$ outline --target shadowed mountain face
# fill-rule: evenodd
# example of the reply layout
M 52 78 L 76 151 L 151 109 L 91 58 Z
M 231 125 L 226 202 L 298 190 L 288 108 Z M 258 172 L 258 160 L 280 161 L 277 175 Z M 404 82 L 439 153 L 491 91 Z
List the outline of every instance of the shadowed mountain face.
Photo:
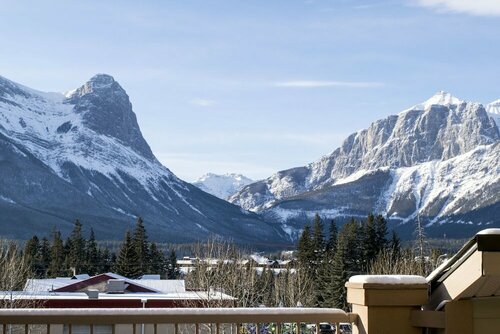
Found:
M 478 229 L 488 225 L 500 226 L 500 163 L 500 134 L 489 105 L 488 111 L 480 104 L 461 101 L 447 93 L 439 92 L 427 101 L 393 116 L 374 122 L 369 128 L 350 135 L 341 146 L 330 154 L 307 166 L 281 171 L 267 179 L 249 185 L 231 197 L 230 201 L 245 208 L 281 222 L 286 231 L 298 231 L 305 216 L 310 216 L 317 212 L 331 218 L 343 219 L 353 216 L 363 216 L 370 212 L 386 214 L 392 222 L 407 230 L 412 230 L 408 226 L 419 217 L 424 221 L 431 233 L 435 230 L 442 235 L 444 229 L 439 226 L 454 223 L 473 225 Z M 449 225 L 450 235 L 461 230 Z
M 206 193 L 194 186 L 179 179 L 157 160 L 142 135 L 126 91 L 110 75 L 98 74 L 78 89 L 65 94 L 39 92 L 0 77 L 0 211 L 0 225 L 3 237 L 26 238 L 35 233 L 49 233 L 53 225 L 68 232 L 74 219 L 80 218 L 87 227 L 92 226 L 100 239 L 122 239 L 124 231 L 132 226 L 137 216 L 142 216 L 152 239 L 160 241 L 189 242 L 204 239 L 212 235 L 241 242 L 265 246 L 270 243 L 278 244 L 284 241 L 284 233 L 274 225 L 265 222 L 258 216 Z

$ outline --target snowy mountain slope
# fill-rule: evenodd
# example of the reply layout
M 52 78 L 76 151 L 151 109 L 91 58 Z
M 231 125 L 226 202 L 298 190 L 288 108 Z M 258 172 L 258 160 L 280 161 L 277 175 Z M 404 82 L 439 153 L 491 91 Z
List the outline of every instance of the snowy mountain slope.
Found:
M 253 182 L 254 181 L 240 174 L 231 173 L 229 174 L 219 175 L 211 173 L 207 173 L 201 177 L 195 182 L 193 184 L 202 190 L 224 200 L 228 199 L 232 195 L 239 191 L 245 186 Z
M 246 209 L 261 213 L 267 217 L 274 217 L 283 222 L 304 214 L 311 215 L 317 211 L 331 217 L 364 215 L 369 212 L 387 213 L 396 222 L 411 222 L 419 214 L 430 224 L 446 221 L 460 221 L 460 216 L 494 205 L 498 208 L 500 201 L 498 144 L 500 137 L 497 126 L 481 104 L 462 101 L 447 93 L 439 92 L 428 100 L 396 115 L 374 122 L 369 128 L 350 135 L 337 150 L 309 165 L 279 172 L 267 179 L 249 185 L 231 197 L 230 201 Z M 485 214 L 477 222 L 490 223 L 500 223 L 500 218 Z
M 101 74 L 95 76 L 82 86 L 65 95 L 54 93 L 42 93 L 0 77 L 0 209 L 7 214 L 0 217 L 0 226 L 12 237 L 25 237 L 34 233 L 42 226 L 56 225 L 64 229 L 76 218 L 80 218 L 95 229 L 104 238 L 121 238 L 136 216 L 141 215 L 152 233 L 159 240 L 194 241 L 214 234 L 244 242 L 282 240 L 280 232 L 254 214 L 244 212 L 238 207 L 218 199 L 179 179 L 157 161 L 141 133 L 129 99 L 125 91 L 111 76 Z

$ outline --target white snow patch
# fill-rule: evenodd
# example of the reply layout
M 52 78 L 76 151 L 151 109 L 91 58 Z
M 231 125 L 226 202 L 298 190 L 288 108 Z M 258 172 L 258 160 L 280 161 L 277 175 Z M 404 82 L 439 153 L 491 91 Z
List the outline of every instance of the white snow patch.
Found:
M 338 185 L 350 183 L 356 181 L 362 177 L 370 172 L 374 172 L 372 171 L 370 171 L 363 169 L 352 174 L 347 177 L 337 180 L 334 184 L 334 185 Z
M 464 102 L 464 101 L 456 97 L 449 93 L 443 91 L 439 91 L 430 98 L 422 103 L 413 106 L 410 110 L 425 110 L 429 109 L 433 105 L 442 105 L 446 106 L 453 105 L 458 105 Z
M 368 283 L 389 284 L 427 284 L 426 278 L 416 275 L 354 275 L 349 280 L 350 283 Z
M 294 233 L 292 232 L 296 231 L 296 230 L 286 224 L 282 224 L 281 227 L 283 231 L 287 234 L 290 240 L 294 240 Z
M 197 223 L 196 224 L 198 227 L 199 228 L 204 231 L 208 232 L 208 230 L 204 227 Z
M 489 228 L 491 229 L 486 229 L 478 232 L 477 235 L 500 235 L 500 228 Z
M 13 204 L 18 204 L 15 201 L 7 197 L 3 197 L 5 196 L 0 195 L 0 200 Z
M 129 216 L 133 218 L 136 218 L 136 216 L 126 212 L 120 208 L 112 207 L 112 209 L 125 215 Z

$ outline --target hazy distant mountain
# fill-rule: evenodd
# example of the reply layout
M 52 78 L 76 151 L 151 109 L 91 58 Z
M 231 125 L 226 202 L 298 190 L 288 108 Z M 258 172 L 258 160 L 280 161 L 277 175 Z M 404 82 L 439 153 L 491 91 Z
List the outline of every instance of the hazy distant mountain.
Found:
M 487 112 L 481 104 L 463 101 L 445 92 L 439 92 L 428 100 L 400 113 L 372 123 L 369 128 L 352 134 L 332 153 L 309 165 L 278 172 L 267 179 L 248 185 L 230 198 L 231 202 L 281 222 L 283 230 L 290 234 L 296 233 L 308 216 L 318 212 L 324 216 L 341 219 L 354 216 L 363 216 L 370 212 L 385 214 L 403 229 L 411 230 L 411 224 L 404 224 L 416 221 L 417 215 L 427 225 L 429 233 L 457 235 L 469 229 L 478 229 L 482 226 L 500 226 L 500 139 L 499 130 L 492 116 L 499 113 L 500 101 L 489 104 Z M 462 227 L 453 229 L 451 223 L 460 223 Z
M 181 242 L 202 239 L 212 234 L 246 243 L 264 243 L 271 240 L 275 243 L 283 240 L 283 234 L 254 213 L 249 213 L 236 206 L 207 194 L 196 187 L 179 179 L 156 159 L 141 133 L 128 96 L 123 88 L 110 75 L 98 74 L 77 89 L 65 94 L 39 92 L 0 77 L 0 233 L 6 237 L 25 238 L 37 233 L 48 233 L 53 225 L 68 232 L 75 218 L 80 218 L 87 227 L 92 226 L 100 239 L 121 239 L 125 230 L 133 226 L 136 216 L 141 215 L 152 238 L 156 240 Z
M 486 106 L 486 109 L 489 115 L 489 116 L 493 118 L 497 125 L 497 127 L 500 127 L 500 99 L 491 103 Z
M 240 174 L 235 174 L 233 173 L 229 174 L 219 175 L 211 173 L 207 173 L 201 177 L 195 182 L 193 184 L 204 191 L 222 199 L 226 200 L 232 195 L 241 190 L 244 186 L 254 182 L 254 181 Z

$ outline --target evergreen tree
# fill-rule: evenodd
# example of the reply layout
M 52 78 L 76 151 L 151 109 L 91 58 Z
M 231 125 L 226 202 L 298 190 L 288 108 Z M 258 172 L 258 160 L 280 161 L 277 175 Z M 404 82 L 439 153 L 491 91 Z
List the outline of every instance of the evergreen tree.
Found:
M 378 237 L 376 228 L 375 223 L 375 217 L 371 214 L 369 214 L 366 220 L 363 225 L 362 235 L 363 241 L 362 240 L 363 256 L 363 266 L 365 270 L 366 270 L 371 262 L 375 259 L 378 254 L 380 247 L 378 244 Z
M 98 247 L 95 239 L 95 235 L 93 230 L 91 227 L 89 239 L 87 243 L 86 250 L 86 265 L 87 273 L 92 276 L 98 274 L 101 268 L 100 263 L 101 261 Z
M 314 256 L 314 263 L 318 263 L 322 260 L 326 245 L 325 240 L 324 233 L 324 229 L 323 222 L 320 216 L 316 212 L 313 222 L 312 244 Z
M 86 250 L 85 252 L 86 241 L 82 235 L 82 225 L 78 219 L 75 219 L 74 227 L 69 238 L 69 247 L 68 262 L 70 269 L 73 269 L 76 274 L 79 274 L 86 270 L 85 266 Z
M 52 233 L 52 243 L 50 253 L 51 251 L 51 259 L 48 270 L 48 277 L 58 277 L 67 275 L 67 269 L 64 265 L 65 259 L 65 254 L 64 247 L 60 232 L 58 230 L 54 229 Z
M 401 256 L 401 244 L 400 239 L 394 230 L 392 230 L 391 238 L 389 246 L 390 254 L 391 252 L 391 259 L 393 262 Z
M 346 310 L 347 306 L 346 295 L 345 282 L 347 282 L 349 278 L 349 271 L 347 267 L 346 255 L 347 249 L 347 242 L 343 237 L 339 237 L 337 250 L 335 253 L 331 269 L 331 279 L 327 282 L 330 285 L 329 290 L 325 290 L 326 294 L 324 298 L 324 304 L 329 305 L 329 306 Z
M 42 269 L 43 273 L 43 277 L 47 277 L 48 271 L 51 261 L 51 248 L 49 240 L 45 237 L 42 240 L 40 247 L 40 262 Z
M 347 310 L 348 305 L 347 305 L 345 284 L 351 276 L 355 275 L 361 272 L 361 256 L 359 248 L 360 243 L 358 222 L 353 219 L 345 224 L 339 234 L 337 246 L 337 250 L 333 258 L 331 284 L 331 301 L 335 307 Z
M 150 251 L 151 263 L 151 268 L 150 266 L 151 273 L 158 274 L 162 277 L 164 277 L 166 273 L 166 262 L 164 254 L 158 248 L 156 244 L 157 243 L 152 242 L 149 247 Z
M 133 238 L 133 243 L 139 260 L 141 271 L 144 274 L 150 271 L 151 258 L 150 257 L 148 244 L 146 230 L 142 218 L 138 217 L 135 228 Z
M 319 267 L 319 271 L 317 277 L 317 288 L 316 286 L 317 294 L 317 306 L 330 308 L 334 307 L 334 292 L 335 286 L 334 277 L 334 259 L 337 248 L 337 241 L 338 235 L 337 226 L 334 220 L 331 220 L 329 228 L 329 236 L 322 262 Z
M 385 218 L 381 215 L 377 215 L 375 219 L 375 227 L 377 239 L 377 245 L 379 246 L 378 250 L 379 252 L 387 248 L 388 241 L 387 238 L 387 222 Z
M 180 271 L 179 267 L 177 263 L 177 258 L 176 253 L 174 249 L 171 249 L 168 259 L 167 276 L 168 279 L 178 279 L 180 276 Z
M 43 266 L 41 262 L 41 247 L 39 239 L 35 234 L 33 237 L 26 242 L 24 252 L 24 260 L 28 267 L 30 271 L 34 274 L 36 278 L 42 278 L 44 274 Z
M 118 256 L 116 261 L 115 270 L 117 274 L 133 279 L 140 277 L 143 273 L 141 269 L 141 264 L 138 256 L 136 250 L 136 248 L 133 242 L 129 231 L 127 231 Z
M 326 246 L 326 252 L 330 255 L 328 256 L 333 256 L 335 253 L 337 247 L 337 243 L 338 231 L 337 226 L 334 220 L 331 220 L 329 228 L 329 237 Z
M 299 239 L 297 253 L 297 257 L 299 262 L 306 267 L 311 265 L 312 261 L 314 258 L 314 252 L 313 243 L 311 235 L 310 226 L 306 224 L 303 230 Z
M 116 257 L 115 253 L 110 253 L 110 252 L 108 248 L 103 248 L 105 249 L 101 252 L 100 259 L 100 272 L 103 273 L 111 272 L 116 262 Z
M 64 267 L 66 270 L 68 276 L 72 275 L 73 271 L 74 268 L 71 267 L 70 260 L 70 254 L 72 246 L 72 242 L 70 237 L 68 236 L 65 241 L 63 245 L 64 255 L 65 253 L 64 262 Z

